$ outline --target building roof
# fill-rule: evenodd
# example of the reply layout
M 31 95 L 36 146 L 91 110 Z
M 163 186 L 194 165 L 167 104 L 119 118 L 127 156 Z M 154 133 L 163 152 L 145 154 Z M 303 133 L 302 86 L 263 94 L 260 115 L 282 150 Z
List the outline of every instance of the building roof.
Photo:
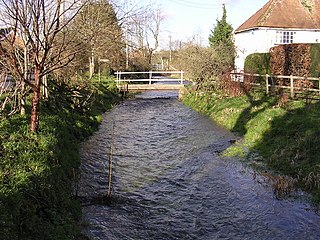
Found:
M 320 30 L 320 0 L 269 0 L 265 5 L 246 21 L 234 32 L 236 33 L 253 29 L 261 27 L 280 28 L 303 29 L 316 29 Z

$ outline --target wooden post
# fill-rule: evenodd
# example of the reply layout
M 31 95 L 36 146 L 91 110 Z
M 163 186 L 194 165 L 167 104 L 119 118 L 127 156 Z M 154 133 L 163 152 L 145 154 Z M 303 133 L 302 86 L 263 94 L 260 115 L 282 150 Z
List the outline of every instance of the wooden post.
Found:
M 319 96 L 320 94 L 320 78 L 318 79 L 319 83 Z
M 150 71 L 149 74 L 149 85 L 151 85 L 152 81 L 152 71 Z
M 180 80 L 181 85 L 183 85 L 183 71 L 181 69 Z
M 99 83 L 101 82 L 101 75 L 100 62 L 100 56 L 98 59 L 98 67 L 99 67 L 98 71 Z
M 266 94 L 269 95 L 269 76 L 270 75 L 266 74 Z
M 294 86 L 293 77 L 294 76 L 290 75 L 290 88 L 291 98 L 295 97 L 294 96 Z

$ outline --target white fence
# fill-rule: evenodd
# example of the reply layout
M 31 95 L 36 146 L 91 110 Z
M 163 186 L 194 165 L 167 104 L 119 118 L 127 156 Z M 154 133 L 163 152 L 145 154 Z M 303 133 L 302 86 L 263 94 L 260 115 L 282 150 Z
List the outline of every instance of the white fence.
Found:
M 137 82 L 144 83 L 149 82 L 147 83 L 151 84 L 155 82 L 175 82 L 177 81 L 181 83 L 179 84 L 184 84 L 184 80 L 183 75 L 184 75 L 184 71 L 159 71 L 139 72 L 118 72 L 117 70 L 116 75 L 116 81 L 118 85 L 122 83 L 132 83 Z M 176 75 L 177 78 L 165 78 L 166 75 Z M 142 78 L 132 78 L 132 76 L 142 76 Z M 143 78 L 144 75 L 148 75 L 148 78 Z

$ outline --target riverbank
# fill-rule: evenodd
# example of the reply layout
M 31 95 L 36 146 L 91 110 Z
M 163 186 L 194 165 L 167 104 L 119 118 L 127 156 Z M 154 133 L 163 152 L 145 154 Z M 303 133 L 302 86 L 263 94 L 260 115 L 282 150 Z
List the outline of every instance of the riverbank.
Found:
M 192 108 L 210 117 L 219 124 L 233 132 L 237 132 L 243 137 L 223 153 L 228 156 L 237 156 L 247 160 L 257 167 L 261 164 L 269 168 L 276 174 L 283 174 L 289 176 L 291 183 L 312 193 L 314 203 L 320 203 L 320 159 L 319 155 L 320 147 L 320 103 L 316 102 L 308 104 L 302 101 L 291 101 L 286 109 L 278 107 L 276 98 L 257 93 L 233 98 L 224 98 L 217 94 L 213 93 L 202 93 L 190 90 L 186 91 L 183 95 L 183 102 Z
M 55 86 L 50 91 L 49 99 L 41 103 L 40 130 L 38 134 L 29 133 L 29 116 L 23 116 L 17 115 L 1 120 L 0 125 L 0 154 L 1 158 L 0 171 L 0 219 L 1 239 L 60 239 L 82 239 L 78 222 L 81 216 L 81 209 L 78 201 L 73 198 L 72 194 L 75 188 L 74 184 L 77 177 L 77 170 L 80 164 L 78 153 L 78 147 L 79 143 L 96 131 L 102 119 L 101 114 L 111 108 L 113 104 L 120 100 L 107 80 L 90 84 L 77 93 L 85 97 L 92 96 L 86 100 L 75 97 L 65 85 Z

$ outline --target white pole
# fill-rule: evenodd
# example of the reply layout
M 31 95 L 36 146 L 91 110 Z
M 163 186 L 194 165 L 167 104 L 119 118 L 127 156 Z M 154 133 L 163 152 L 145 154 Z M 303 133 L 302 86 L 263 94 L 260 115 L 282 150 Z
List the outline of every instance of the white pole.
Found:
M 152 80 L 152 71 L 150 71 L 149 74 L 149 83 L 151 86 Z
M 181 69 L 181 85 L 183 85 L 183 71 Z
M 269 81 L 269 76 L 270 75 L 266 74 L 266 93 L 268 96 L 269 92 L 269 84 L 268 79 Z

